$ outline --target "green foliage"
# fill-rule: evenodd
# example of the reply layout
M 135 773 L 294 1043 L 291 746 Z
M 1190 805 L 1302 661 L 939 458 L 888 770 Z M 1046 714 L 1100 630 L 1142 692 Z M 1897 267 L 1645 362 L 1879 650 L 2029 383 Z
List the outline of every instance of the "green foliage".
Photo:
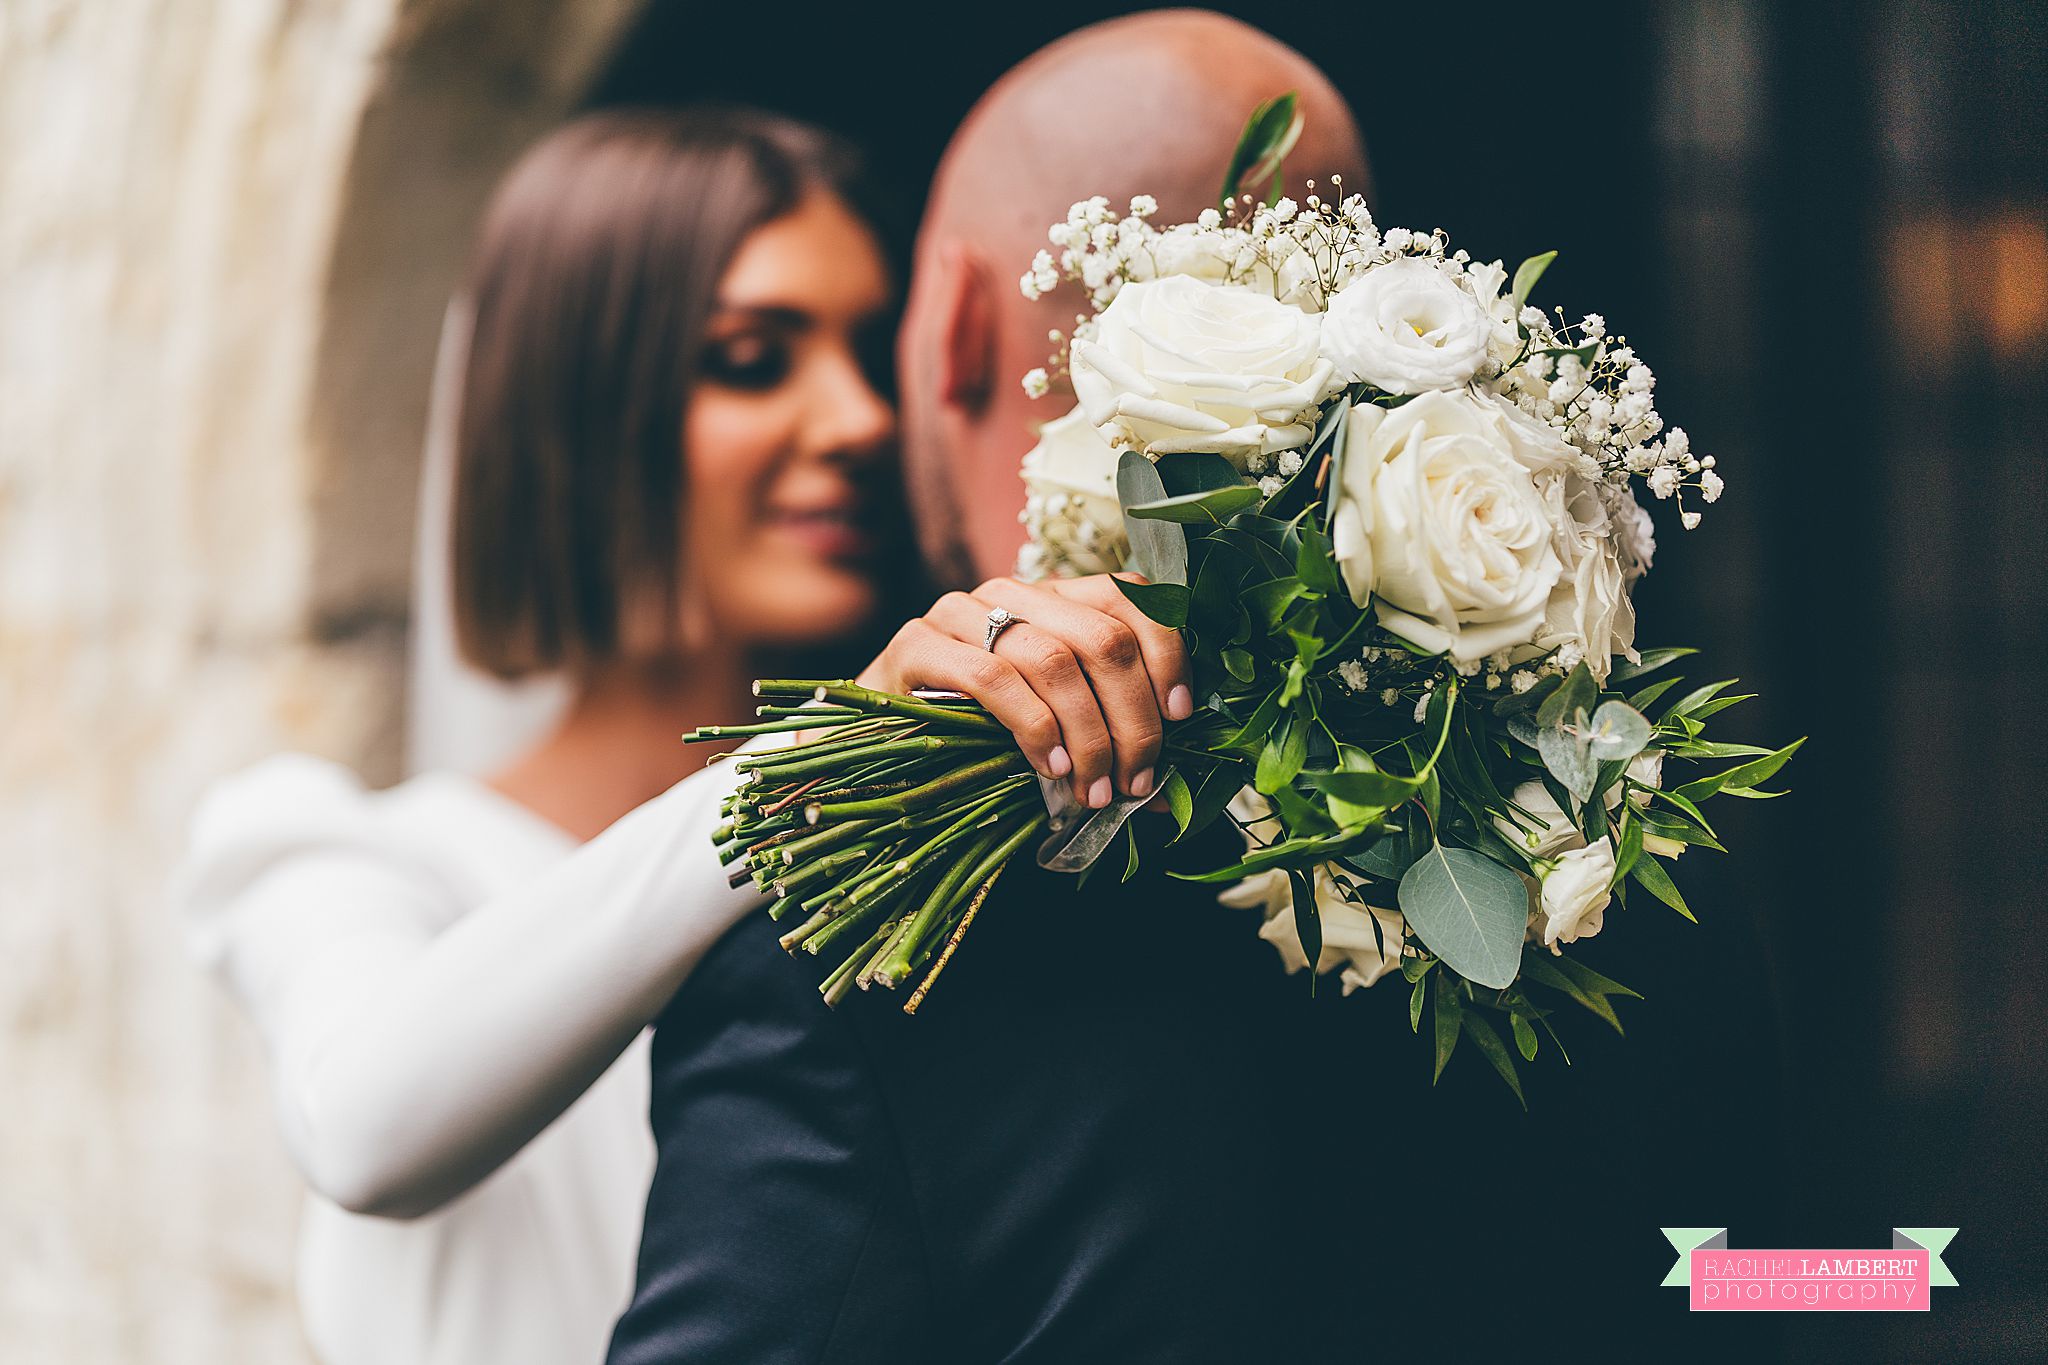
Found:
M 1146 616 L 1164 626 L 1177 629 L 1187 624 L 1192 597 L 1189 589 L 1177 583 L 1136 583 L 1120 578 L 1112 579 L 1125 597 L 1140 609 Z
M 1186 538 L 1171 524 L 1133 517 L 1125 510 L 1124 523 L 1129 545 L 1129 566 L 1153 584 L 1187 584 L 1189 580 Z M 1164 483 L 1151 461 L 1137 451 L 1125 450 L 1119 458 L 1116 482 L 1119 500 L 1124 508 L 1162 501 L 1167 496 Z
M 1511 985 L 1517 972 L 1528 911 L 1528 897 L 1524 884 L 1514 872 L 1472 850 L 1435 844 L 1410 866 L 1399 882 L 1399 906 L 1419 940 L 1451 969 L 1470 980 L 1497 990 Z
M 1219 195 L 1219 203 L 1226 207 L 1245 185 L 1270 180 L 1267 202 L 1276 202 L 1280 196 L 1282 161 L 1298 140 L 1305 123 L 1296 92 L 1288 92 L 1264 101 L 1253 110 L 1229 159 Z
M 1536 285 L 1558 253 L 1554 250 L 1524 260 L 1515 272 L 1511 287 L 1511 308 L 1518 315 Z

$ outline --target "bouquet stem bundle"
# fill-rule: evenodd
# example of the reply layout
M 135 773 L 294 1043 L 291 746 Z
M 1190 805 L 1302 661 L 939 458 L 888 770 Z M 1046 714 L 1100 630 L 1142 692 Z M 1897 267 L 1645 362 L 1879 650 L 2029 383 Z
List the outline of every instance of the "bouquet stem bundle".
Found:
M 844 681 L 764 680 L 754 685 L 763 702 L 752 725 L 703 727 L 684 738 L 697 742 L 797 731 L 813 732 L 798 748 L 743 755 L 733 761 L 745 777 L 727 804 L 715 837 L 736 886 L 746 880 L 775 898 L 770 914 L 792 924 L 781 945 L 836 962 L 820 990 L 835 1005 L 854 987 L 896 987 L 923 972 L 904 1009 L 913 1014 L 1009 859 L 1050 827 L 1035 777 L 1008 731 L 971 703 L 914 699 L 878 692 Z

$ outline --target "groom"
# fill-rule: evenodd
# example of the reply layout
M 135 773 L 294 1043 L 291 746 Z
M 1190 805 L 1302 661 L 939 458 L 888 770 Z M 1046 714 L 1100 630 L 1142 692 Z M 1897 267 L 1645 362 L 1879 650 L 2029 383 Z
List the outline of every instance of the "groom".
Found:
M 1103 866 L 1085 883 L 1019 868 L 1001 882 L 936 992 L 913 1020 L 894 996 L 856 997 L 831 1011 L 761 914 L 744 919 L 705 960 L 656 1025 L 651 1106 L 660 1159 L 649 1198 L 636 1294 L 612 1341 L 611 1365 L 699 1362 L 1234 1362 L 1353 1358 L 1362 1344 L 1359 1294 L 1400 1296 L 1394 1251 L 1367 1224 L 1413 1164 L 1397 1132 L 1356 1098 L 1419 1074 L 1392 995 L 1370 1011 L 1285 976 L 1244 915 L 1217 907 L 1212 888 L 1168 880 L 1149 863 L 1128 885 Z M 1069 203 L 1093 194 L 1158 196 L 1163 222 L 1193 217 L 1208 201 L 1247 110 L 1276 92 L 1299 91 L 1307 126 L 1290 168 L 1364 189 L 1362 150 L 1348 112 L 1320 72 L 1266 35 L 1215 15 L 1180 11 L 1096 25 L 1042 51 L 997 82 L 953 139 L 930 196 L 901 342 L 907 466 L 927 553 L 939 577 L 964 584 L 1007 572 L 1020 543 L 1018 459 L 1055 407 L 1028 403 L 1017 378 L 1045 358 L 1048 328 L 1072 324 L 1071 310 L 1022 300 L 1014 280 Z M 1383 1345 L 1401 1310 L 1381 1303 L 1368 1340 Z M 1201 859 L 1234 857 L 1235 834 L 1220 826 Z

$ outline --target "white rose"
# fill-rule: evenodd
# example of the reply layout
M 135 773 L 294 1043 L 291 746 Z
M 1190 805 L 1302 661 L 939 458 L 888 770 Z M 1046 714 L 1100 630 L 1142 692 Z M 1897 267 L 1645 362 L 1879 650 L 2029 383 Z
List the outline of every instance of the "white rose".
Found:
M 1119 444 L 1131 444 L 1153 455 L 1202 451 L 1234 456 L 1289 450 L 1310 440 L 1316 405 L 1333 390 L 1331 364 L 1318 356 L 1320 319 L 1253 289 L 1178 275 L 1126 285 L 1096 319 L 1096 338 L 1074 340 L 1070 354 L 1072 383 L 1088 418 Z
M 1350 411 L 1333 523 L 1334 553 L 1353 600 L 1361 606 L 1372 598 L 1380 624 L 1427 651 L 1448 652 L 1456 663 L 1471 665 L 1502 649 L 1530 644 L 1544 624 L 1547 604 L 1562 572 L 1548 515 L 1531 477 L 1514 453 L 1515 438 L 1497 405 L 1464 393 L 1426 393 L 1391 411 L 1361 403 Z
M 1393 394 L 1412 394 L 1463 387 L 1486 360 L 1494 325 L 1477 301 L 1435 264 L 1403 257 L 1371 269 L 1336 293 L 1329 304 L 1323 330 L 1323 352 L 1345 380 L 1360 380 Z
M 1027 490 L 1025 519 L 1036 554 L 1032 559 L 1039 575 L 1076 576 L 1115 571 L 1123 566 L 1127 548 L 1116 484 L 1117 454 L 1078 406 L 1041 429 L 1039 441 L 1023 458 L 1020 471 Z
M 1613 845 L 1604 839 L 1588 846 L 1563 853 L 1542 880 L 1540 902 L 1545 919 L 1543 942 L 1552 948 L 1597 934 L 1603 926 L 1605 909 L 1611 899 L 1611 883 L 1616 865 Z
M 1567 645 L 1577 646 L 1595 679 L 1604 682 L 1617 652 L 1635 661 L 1640 657 L 1634 649 L 1635 620 L 1614 528 L 1599 486 L 1574 474 L 1564 474 L 1543 481 L 1542 490 L 1552 523 L 1552 545 L 1563 571 L 1546 605 L 1543 626 L 1533 642 L 1544 651 Z
M 1127 267 L 1130 280 L 1141 282 L 1182 274 L 1215 284 L 1225 283 L 1246 269 L 1256 270 L 1256 249 L 1248 234 L 1239 229 L 1209 228 L 1184 223 L 1165 230 L 1150 242 L 1147 250 L 1130 256 Z
M 1315 892 L 1323 942 L 1316 968 L 1319 975 L 1341 968 L 1344 993 L 1372 986 L 1382 976 L 1400 969 L 1405 923 L 1398 911 L 1360 906 L 1344 897 L 1328 864 L 1320 864 L 1315 871 Z M 1266 912 L 1259 937 L 1275 945 L 1289 974 L 1309 965 L 1295 926 L 1291 882 L 1285 871 L 1269 870 L 1251 875 L 1219 895 L 1219 902 L 1237 908 L 1258 908 Z

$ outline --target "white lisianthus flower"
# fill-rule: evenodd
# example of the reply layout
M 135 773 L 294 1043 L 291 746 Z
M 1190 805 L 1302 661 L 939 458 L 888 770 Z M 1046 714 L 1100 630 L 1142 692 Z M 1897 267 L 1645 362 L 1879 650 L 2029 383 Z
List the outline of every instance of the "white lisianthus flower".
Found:
M 1627 778 L 1645 787 L 1661 789 L 1662 770 L 1664 750 L 1649 749 L 1640 752 L 1629 760 L 1625 773 Z M 1648 806 L 1650 798 L 1647 792 L 1639 791 L 1631 794 L 1637 806 Z
M 1630 760 L 1626 773 L 1627 777 L 1646 787 L 1661 788 L 1661 773 L 1664 754 L 1662 750 L 1646 750 Z M 1683 854 L 1688 846 L 1680 841 L 1645 830 L 1642 835 L 1642 846 L 1645 853 L 1674 859 Z M 1638 790 L 1631 793 L 1631 801 L 1639 808 L 1647 808 L 1651 799 L 1647 792 Z
M 1465 394 L 1433 392 L 1422 395 L 1390 412 L 1369 404 L 1354 405 L 1346 426 L 1340 485 L 1334 496 L 1333 540 L 1336 560 L 1354 603 L 1371 601 L 1382 626 L 1429 652 L 1447 652 L 1456 663 L 1472 664 L 1498 651 L 1531 643 L 1543 627 L 1549 598 L 1563 574 L 1547 512 L 1497 404 Z
M 1096 337 L 1072 343 L 1072 385 L 1089 418 L 1116 443 L 1133 445 L 1153 455 L 1207 451 L 1237 458 L 1298 447 L 1310 440 L 1316 405 L 1334 389 L 1331 365 L 1318 354 L 1319 319 L 1257 290 L 1178 275 L 1127 285 L 1096 319 Z
M 1541 880 L 1540 904 L 1544 917 L 1543 942 L 1557 952 L 1557 945 L 1596 935 L 1603 927 L 1605 910 L 1611 898 L 1611 883 L 1616 866 L 1613 844 L 1604 839 L 1588 846 L 1563 853 Z
M 1488 355 L 1494 324 L 1476 300 L 1434 263 L 1405 257 L 1371 269 L 1345 286 L 1330 300 L 1323 330 L 1323 352 L 1345 380 L 1360 380 L 1390 393 L 1414 394 L 1462 387 L 1472 378 Z
M 1344 993 L 1370 987 L 1386 974 L 1399 971 L 1406 925 L 1398 911 L 1358 905 L 1344 896 L 1328 863 L 1318 865 L 1313 878 L 1323 941 L 1316 966 L 1319 975 L 1341 968 Z M 1293 895 L 1288 874 L 1277 869 L 1254 873 L 1219 895 L 1220 903 L 1236 908 L 1256 908 L 1265 911 L 1259 936 L 1275 946 L 1288 973 L 1298 972 L 1309 965 L 1294 922 Z
M 1615 653 L 1636 661 L 1641 657 L 1634 648 L 1635 618 L 1620 553 L 1619 538 L 1599 486 L 1571 473 L 1544 480 L 1541 488 L 1552 525 L 1552 545 L 1563 571 L 1547 602 L 1543 625 L 1534 642 L 1539 649 L 1569 648 L 1583 657 L 1596 681 L 1605 681 Z
M 1543 825 L 1541 831 L 1532 831 L 1505 814 L 1494 815 L 1495 827 L 1504 839 L 1538 858 L 1549 858 L 1567 850 L 1583 847 L 1583 836 L 1564 814 L 1540 780 L 1530 780 L 1517 785 L 1510 794 L 1513 803 Z
M 1078 406 L 1041 429 L 1038 443 L 1023 457 L 1020 470 L 1027 492 L 1025 521 L 1030 533 L 1032 577 L 1065 577 L 1117 571 L 1122 567 L 1128 550 L 1116 486 L 1118 455 Z
M 1631 586 L 1651 568 L 1656 546 L 1653 523 L 1649 514 L 1626 488 L 1615 490 L 1611 497 L 1610 515 L 1614 526 L 1616 547 L 1625 585 Z
M 1522 348 L 1511 297 L 1502 292 L 1508 280 L 1503 262 L 1495 261 L 1490 263 L 1472 262 L 1466 268 L 1462 279 L 1490 324 L 1490 352 L 1498 368 L 1505 368 Z
M 1541 830 L 1533 830 L 1505 813 L 1493 815 L 1494 826 L 1504 839 L 1540 859 L 1586 846 L 1582 833 L 1570 821 L 1540 779 L 1518 783 L 1509 796 L 1514 804 L 1541 824 Z M 1631 758 L 1625 771 L 1626 777 L 1643 786 L 1660 789 L 1664 751 L 1648 749 Z M 1605 803 L 1610 812 L 1620 806 L 1622 787 L 1618 782 L 1606 791 Z M 1645 848 L 1655 839 L 1657 852 L 1665 852 L 1666 846 L 1682 850 L 1683 844 L 1646 833 Z M 1650 801 L 1648 793 L 1639 790 L 1630 793 L 1631 801 L 1638 809 L 1647 807 Z

